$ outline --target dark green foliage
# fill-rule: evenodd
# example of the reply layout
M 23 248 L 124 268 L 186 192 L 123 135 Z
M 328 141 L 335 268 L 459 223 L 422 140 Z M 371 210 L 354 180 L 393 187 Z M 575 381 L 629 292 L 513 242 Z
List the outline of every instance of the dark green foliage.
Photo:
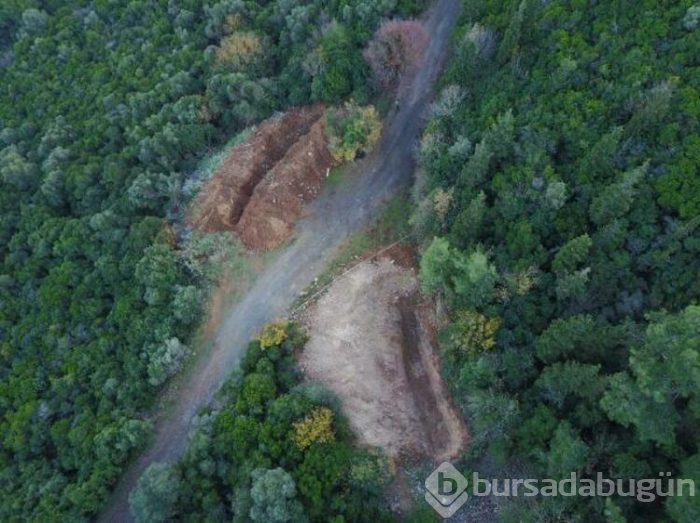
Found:
M 142 523 L 150 522 L 159 523 L 167 521 L 172 514 L 173 505 L 176 499 L 179 481 L 175 471 L 169 465 L 157 464 L 152 464 L 144 473 L 140 479 L 136 488 L 129 498 L 131 509 L 137 522 Z
M 367 81 L 369 73 L 368 68 L 357 45 L 352 40 L 350 31 L 345 27 L 336 23 L 321 37 L 317 50 L 318 70 L 312 82 L 312 97 L 317 100 L 324 100 L 337 102 L 351 95 L 357 100 L 362 101 L 367 100 Z
M 426 173 L 420 187 L 420 206 L 414 219 L 424 247 L 420 270 L 424 289 L 442 294 L 451 310 L 451 323 L 443 331 L 445 372 L 459 404 L 468 416 L 473 435 L 473 468 L 485 462 L 528 471 L 529 477 L 567 477 L 572 471 L 590 477 L 599 472 L 610 478 L 653 478 L 665 470 L 681 477 L 698 478 L 700 411 L 697 401 L 700 350 L 698 320 L 700 239 L 698 185 L 700 111 L 697 55 L 700 50 L 692 2 L 586 2 L 499 0 L 487 2 L 465 2 L 466 13 L 439 101 L 452 93 L 463 93 L 447 112 L 438 103 L 424 135 L 421 163 Z M 575 521 L 691 521 L 698 518 L 697 496 L 642 503 L 630 498 L 589 502 L 577 497 L 501 504 L 500 513 L 506 521 L 570 520 Z M 452 351 L 455 330 L 464 323 L 464 307 L 500 322 L 495 347 L 487 352 Z M 491 269 L 474 279 L 474 253 L 484 253 Z M 435 194 L 450 195 L 448 211 L 434 204 Z M 450 161 L 453 150 L 467 151 L 460 162 Z M 490 292 L 473 283 L 486 280 Z
M 296 499 L 296 488 L 293 478 L 282 468 L 267 470 L 258 469 L 252 472 L 252 485 L 250 493 L 253 504 L 249 515 L 253 521 L 270 522 L 278 523 L 283 522 L 299 521 L 302 517 L 303 511 L 301 504 Z
M 367 96 L 366 67 L 360 53 L 383 17 L 414 12 L 423 2 L 333 2 L 149 0 L 123 2 L 63 0 L 52 1 L 8 0 L 0 2 L 0 343 L 0 520 L 81 520 L 97 513 L 125 464 L 145 442 L 150 427 L 142 419 L 160 385 L 179 369 L 200 313 L 208 276 L 193 266 L 191 255 L 175 242 L 170 223 L 183 208 L 183 186 L 198 159 L 233 134 L 291 104 Z M 260 36 L 260 55 L 238 67 L 217 58 L 217 46 L 236 31 Z M 247 382 L 245 402 L 261 416 L 264 402 L 295 375 L 291 370 L 273 387 L 264 368 Z M 314 56 L 321 56 L 323 68 L 314 68 Z

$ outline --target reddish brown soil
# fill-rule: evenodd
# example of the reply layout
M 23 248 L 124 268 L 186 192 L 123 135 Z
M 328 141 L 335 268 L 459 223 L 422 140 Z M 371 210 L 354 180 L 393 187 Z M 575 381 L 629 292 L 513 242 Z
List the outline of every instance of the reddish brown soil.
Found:
M 245 142 L 233 148 L 228 154 L 220 167 L 199 193 L 190 209 L 188 220 L 193 227 L 204 232 L 219 232 L 234 229 L 255 189 L 267 172 L 271 170 L 300 138 L 308 133 L 312 125 L 322 117 L 324 108 L 320 103 L 316 105 L 292 109 L 284 114 L 273 117 L 260 124 L 251 137 Z
M 244 244 L 252 250 L 269 250 L 279 246 L 292 236 L 296 223 L 301 216 L 304 204 L 316 198 L 333 160 L 328 147 L 325 132 L 325 122 L 322 117 L 311 128 L 309 132 L 292 145 L 285 155 L 267 174 L 257 186 L 237 225 L 236 230 Z
M 376 257 L 379 260 L 387 259 L 393 261 L 403 268 L 412 269 L 417 268 L 417 262 L 415 250 L 409 244 L 403 243 L 397 243 L 386 249 L 381 251 Z M 372 254 L 366 258 L 371 258 L 376 256 Z

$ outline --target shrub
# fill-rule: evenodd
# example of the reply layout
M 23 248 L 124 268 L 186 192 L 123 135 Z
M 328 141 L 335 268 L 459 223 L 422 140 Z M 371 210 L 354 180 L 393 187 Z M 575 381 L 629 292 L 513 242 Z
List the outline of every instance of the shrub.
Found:
M 281 320 L 268 322 L 263 328 L 258 336 L 258 340 L 262 349 L 265 349 L 281 345 L 287 337 L 287 330 L 288 322 Z
M 362 107 L 352 101 L 347 103 L 341 108 L 331 108 L 326 114 L 326 131 L 332 156 L 337 163 L 341 163 L 354 160 L 360 151 L 369 152 L 378 141 L 381 133 L 381 123 L 376 109 L 372 106 Z

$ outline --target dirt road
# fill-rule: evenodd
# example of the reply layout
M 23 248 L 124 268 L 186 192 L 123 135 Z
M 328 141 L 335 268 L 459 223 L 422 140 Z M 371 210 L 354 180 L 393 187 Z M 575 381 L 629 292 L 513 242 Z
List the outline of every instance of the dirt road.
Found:
M 298 224 L 296 239 L 259 277 L 247 295 L 231 309 L 221 326 L 210 358 L 199 361 L 191 379 L 178 390 L 173 409 L 157 418 L 153 444 L 134 462 L 121 479 L 100 521 L 119 522 L 132 521 L 128 504 L 128 496 L 145 469 L 153 462 L 175 463 L 186 447 L 191 419 L 204 406 L 210 403 L 214 395 L 239 361 L 249 341 L 266 321 L 285 315 L 287 309 L 298 296 L 324 269 L 345 239 L 368 223 L 382 203 L 412 181 L 414 147 L 419 138 L 426 110 L 432 98 L 432 89 L 440 71 L 453 25 L 458 15 L 459 0 L 439 0 L 426 19 L 426 28 L 431 38 L 430 44 L 422 63 L 414 77 L 403 88 L 400 108 L 392 118 L 385 136 L 375 152 L 357 164 L 345 183 L 324 193 L 308 208 L 307 216 Z

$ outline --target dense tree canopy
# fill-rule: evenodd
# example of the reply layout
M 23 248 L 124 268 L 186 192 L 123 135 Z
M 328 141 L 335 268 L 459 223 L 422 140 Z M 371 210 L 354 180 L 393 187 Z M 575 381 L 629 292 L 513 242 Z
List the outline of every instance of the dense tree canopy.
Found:
M 180 369 L 192 331 L 198 320 L 208 271 L 174 235 L 170 226 L 183 208 L 183 189 L 197 160 L 230 135 L 288 105 L 348 97 L 367 98 L 371 89 L 361 52 L 383 16 L 414 15 L 424 2 L 397 0 L 270 1 L 226 0 L 207 3 L 191 0 L 113 2 L 66 0 L 44 2 L 13 0 L 0 2 L 0 343 L 0 520 L 79 520 L 98 511 L 125 463 L 148 438 L 150 426 L 142 417 L 159 386 Z M 266 373 L 250 385 L 252 405 L 265 390 Z
M 295 324 L 286 326 L 286 336 L 276 344 L 263 346 L 260 340 L 250 343 L 239 373 L 234 375 L 221 392 L 218 409 L 200 414 L 198 427 L 184 456 L 170 474 L 181 479 L 176 504 L 167 506 L 174 517 L 189 521 L 268 521 L 287 522 L 310 521 L 382 521 L 390 518 L 383 510 L 382 490 L 388 478 L 388 460 L 377 451 L 353 448 L 351 433 L 334 396 L 315 384 L 301 383 L 301 375 L 296 366 L 294 350 L 303 350 L 304 337 Z M 143 496 L 131 496 L 141 504 L 132 504 L 133 508 L 141 510 Z M 139 521 L 152 521 L 135 511 Z M 145 487 L 146 493 L 151 481 L 144 476 Z
M 700 410 L 697 405 L 700 335 L 697 304 L 700 298 L 699 119 L 700 89 L 698 7 L 690 0 L 674 2 L 498 1 L 466 1 L 452 59 L 422 142 L 414 224 L 423 242 L 421 273 L 424 288 L 438 295 L 451 309 L 451 324 L 442 332 L 447 378 L 474 431 L 467 464 L 493 478 L 510 469 L 519 477 L 568 477 L 572 471 L 589 477 L 600 471 L 608 478 L 655 478 L 664 471 L 692 479 L 698 477 Z M 684 497 L 641 503 L 632 498 L 544 498 L 532 504 L 505 504 L 499 514 L 508 521 L 623 521 L 695 520 L 698 516 L 697 498 Z

